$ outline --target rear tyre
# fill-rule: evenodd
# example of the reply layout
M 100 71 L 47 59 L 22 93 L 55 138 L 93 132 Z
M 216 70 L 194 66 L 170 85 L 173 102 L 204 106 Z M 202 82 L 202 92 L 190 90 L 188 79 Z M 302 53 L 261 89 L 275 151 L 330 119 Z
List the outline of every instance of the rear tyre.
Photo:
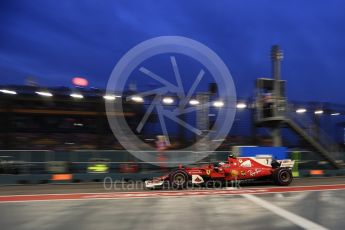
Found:
M 291 170 L 284 168 L 278 168 L 278 169 L 274 171 L 273 176 L 273 180 L 276 184 L 281 186 L 285 186 L 289 185 L 292 181 L 293 178 Z
M 183 189 L 187 187 L 188 181 L 188 176 L 186 172 L 182 170 L 178 170 L 174 172 L 170 175 L 170 176 L 169 180 L 171 185 L 173 189 Z

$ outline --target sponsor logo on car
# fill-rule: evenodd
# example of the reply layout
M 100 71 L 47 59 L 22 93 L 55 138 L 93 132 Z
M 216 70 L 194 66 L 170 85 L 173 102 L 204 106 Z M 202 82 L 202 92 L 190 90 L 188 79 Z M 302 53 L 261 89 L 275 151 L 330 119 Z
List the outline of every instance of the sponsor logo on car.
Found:
M 231 170 L 230 174 L 231 172 L 231 176 L 237 177 L 239 175 L 239 171 L 235 170 Z
M 247 160 L 242 163 L 241 164 L 242 167 L 251 167 L 252 165 L 250 160 Z
M 248 170 L 248 172 L 250 175 L 251 176 L 255 176 L 261 172 L 263 170 L 257 169 L 250 169 L 252 170 Z
M 192 183 L 197 184 L 203 183 L 204 182 L 203 178 L 199 175 L 192 175 Z

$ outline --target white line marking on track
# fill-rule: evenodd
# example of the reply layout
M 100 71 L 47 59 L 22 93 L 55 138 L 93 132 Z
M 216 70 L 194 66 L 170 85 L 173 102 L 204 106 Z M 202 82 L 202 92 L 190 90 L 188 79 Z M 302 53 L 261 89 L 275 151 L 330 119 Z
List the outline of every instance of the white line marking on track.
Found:
M 305 229 L 316 230 L 326 230 L 328 229 L 324 227 L 307 219 L 297 215 L 284 209 L 274 205 L 271 203 L 255 196 L 250 194 L 242 194 L 241 196 L 246 198 L 256 204 L 276 214 L 277 215 L 282 217 Z

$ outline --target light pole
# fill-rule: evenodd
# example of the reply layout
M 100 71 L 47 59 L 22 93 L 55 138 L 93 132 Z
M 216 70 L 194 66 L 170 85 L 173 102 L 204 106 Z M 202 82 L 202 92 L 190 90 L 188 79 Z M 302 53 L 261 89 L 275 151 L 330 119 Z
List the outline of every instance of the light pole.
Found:
M 278 45 L 274 45 L 271 50 L 272 70 L 272 72 L 274 80 L 274 98 L 273 115 L 274 117 L 279 116 L 281 115 L 279 113 L 278 115 L 281 99 L 281 91 L 280 87 L 281 73 L 281 61 L 283 58 L 283 54 Z M 282 144 L 280 125 L 280 123 L 277 123 L 275 127 L 272 128 L 273 145 L 276 146 L 281 146 Z

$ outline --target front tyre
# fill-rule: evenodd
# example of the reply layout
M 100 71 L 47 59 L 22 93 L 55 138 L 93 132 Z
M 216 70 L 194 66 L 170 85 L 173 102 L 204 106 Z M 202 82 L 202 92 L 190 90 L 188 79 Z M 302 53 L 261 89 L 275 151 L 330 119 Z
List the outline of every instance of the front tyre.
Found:
M 278 185 L 283 186 L 287 186 L 291 183 L 293 178 L 291 170 L 284 168 L 278 168 L 278 169 L 274 171 L 273 176 L 273 181 Z
M 178 171 L 173 172 L 170 176 L 169 180 L 171 185 L 173 189 L 182 189 L 187 187 L 188 180 L 188 176 L 185 171 L 180 170 L 176 170 Z

